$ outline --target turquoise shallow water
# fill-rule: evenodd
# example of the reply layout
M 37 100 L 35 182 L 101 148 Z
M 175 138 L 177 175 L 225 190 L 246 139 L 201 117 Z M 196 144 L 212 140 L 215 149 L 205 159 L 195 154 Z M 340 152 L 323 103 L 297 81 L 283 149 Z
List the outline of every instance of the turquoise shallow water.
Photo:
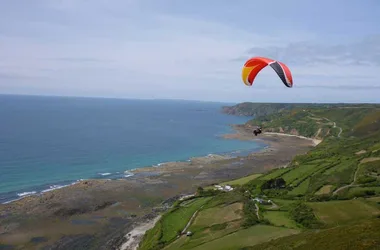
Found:
M 259 150 L 267 145 L 241 141 L 221 139 L 220 135 L 231 132 L 229 124 L 244 123 L 248 118 L 225 115 L 221 113 L 221 107 L 229 104 L 185 101 L 147 100 L 133 100 L 56 97 L 0 96 L 0 203 L 31 194 L 54 189 L 70 184 L 80 179 L 97 178 L 129 178 L 128 170 L 145 166 L 156 165 L 163 162 L 185 160 L 195 156 L 202 156 L 212 153 L 246 152 Z

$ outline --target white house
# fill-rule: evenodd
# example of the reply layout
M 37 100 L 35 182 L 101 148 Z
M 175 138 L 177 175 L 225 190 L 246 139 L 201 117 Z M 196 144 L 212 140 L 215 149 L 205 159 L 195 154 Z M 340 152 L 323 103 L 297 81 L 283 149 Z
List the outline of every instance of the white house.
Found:
M 230 191 L 234 190 L 231 186 L 227 185 L 224 186 L 224 187 L 220 185 L 214 185 L 215 189 L 222 191 Z
M 256 201 L 260 203 L 261 203 L 264 201 L 260 198 L 257 197 L 251 200 Z

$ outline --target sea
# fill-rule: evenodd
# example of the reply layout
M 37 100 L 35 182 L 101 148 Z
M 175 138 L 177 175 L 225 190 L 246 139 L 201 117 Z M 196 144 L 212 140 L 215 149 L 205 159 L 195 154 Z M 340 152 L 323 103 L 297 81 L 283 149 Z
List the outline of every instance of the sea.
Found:
M 234 105 L 230 103 L 220 103 L 174 100 L 145 100 L 63 97 L 29 96 L 0 95 L 0 203 L 8 203 L 27 196 L 36 195 L 73 184 L 84 179 L 109 179 L 130 178 L 132 169 L 148 166 L 158 166 L 162 163 L 173 161 L 187 161 L 191 157 L 218 154 L 244 155 L 254 151 L 258 151 L 268 145 L 257 142 L 223 139 L 221 135 L 232 132 L 231 124 L 242 124 L 250 118 L 223 114 L 221 110 L 223 105 Z

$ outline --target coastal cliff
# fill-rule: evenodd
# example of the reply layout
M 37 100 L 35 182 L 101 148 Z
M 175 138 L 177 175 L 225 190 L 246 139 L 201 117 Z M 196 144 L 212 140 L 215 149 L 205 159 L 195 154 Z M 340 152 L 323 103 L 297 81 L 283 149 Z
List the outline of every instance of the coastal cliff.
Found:
M 354 130 L 358 133 L 368 130 L 373 132 L 377 130 L 378 112 L 380 105 L 376 104 L 283 104 L 277 104 L 243 103 L 233 106 L 227 107 L 223 107 L 222 112 L 233 115 L 246 116 L 253 116 L 255 117 L 246 122 L 243 126 L 251 130 L 257 126 L 261 126 L 264 132 L 282 133 L 320 139 L 330 136 L 340 137 L 345 129 L 350 135 Z
M 267 115 L 278 112 L 282 110 L 289 109 L 294 106 L 294 104 L 272 103 L 255 103 L 246 102 L 231 106 L 225 106 L 222 108 L 222 112 L 223 112 L 230 115 L 245 116 L 262 116 Z
M 272 114 L 256 117 L 245 124 L 234 126 L 238 133 L 228 138 L 242 139 L 252 134 L 252 128 L 257 125 L 264 126 L 264 132 L 255 138 L 265 139 L 292 138 L 321 138 L 322 142 L 317 144 L 306 153 L 296 155 L 288 164 L 261 174 L 256 173 L 237 179 L 199 188 L 196 195 L 185 201 L 178 201 L 175 207 L 164 214 L 154 227 L 146 233 L 140 245 L 140 250 L 166 249 L 170 250 L 203 249 L 211 250 L 236 249 L 273 249 L 273 246 L 284 248 L 295 245 L 294 249 L 374 249 L 380 245 L 380 191 L 379 187 L 380 175 L 380 105 L 337 105 L 327 108 L 317 105 L 278 110 Z M 181 231 L 185 226 L 192 233 L 188 234 Z M 290 147 L 295 149 L 298 143 L 294 142 Z M 238 105 L 234 112 L 240 113 Z

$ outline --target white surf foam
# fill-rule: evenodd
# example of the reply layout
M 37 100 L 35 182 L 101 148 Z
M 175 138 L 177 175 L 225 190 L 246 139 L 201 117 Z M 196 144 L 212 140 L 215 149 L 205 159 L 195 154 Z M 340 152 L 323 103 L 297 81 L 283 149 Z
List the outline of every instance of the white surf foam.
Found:
M 18 196 L 21 197 L 29 196 L 38 193 L 35 191 L 30 191 L 32 192 L 27 192 L 17 193 Z

